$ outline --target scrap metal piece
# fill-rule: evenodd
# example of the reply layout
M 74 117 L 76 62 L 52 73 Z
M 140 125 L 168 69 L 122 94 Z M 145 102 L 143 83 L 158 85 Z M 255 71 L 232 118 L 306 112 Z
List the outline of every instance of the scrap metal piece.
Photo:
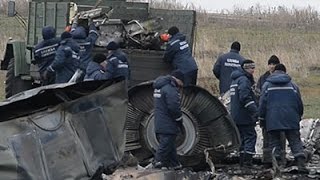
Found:
M 125 142 L 124 127 L 125 123 L 128 99 L 126 86 L 125 82 L 114 83 L 111 81 L 89 81 L 76 84 L 70 83 L 45 86 L 23 92 L 12 97 L 0 104 L 0 129 L 1 133 L 0 142 L 0 147 L 7 147 L 0 150 L 0 169 L 1 179 L 33 179 L 38 180 L 61 179 L 88 179 L 93 176 L 100 176 L 103 171 L 112 171 L 120 161 L 124 153 Z
M 93 19 L 101 16 L 104 15 L 103 10 L 102 12 L 102 8 L 95 8 L 97 9 L 93 9 L 86 11 L 82 11 L 78 13 L 79 15 L 79 19 Z
M 209 151 L 215 150 L 213 149 L 215 148 L 206 148 L 204 151 L 205 156 L 206 160 L 206 162 L 209 166 L 211 171 L 210 173 L 212 174 L 212 177 L 215 177 L 215 168 L 214 164 L 211 159 Z
M 311 153 L 315 153 L 317 150 L 319 154 L 320 152 L 320 119 L 309 119 L 311 120 L 307 120 L 301 121 L 301 130 L 302 140 L 307 150 L 311 151 Z
M 273 174 L 273 178 L 280 178 L 281 176 L 281 172 L 280 167 L 275 156 L 275 154 L 276 148 L 273 148 L 272 153 L 272 158 Z
M 162 28 L 161 24 L 160 22 L 164 19 L 160 17 L 155 18 L 151 19 L 141 22 L 137 20 L 133 20 L 129 21 L 127 25 L 125 27 L 127 38 L 129 41 L 129 46 L 136 46 L 143 49 L 156 49 L 156 50 L 160 49 L 160 36 L 159 38 L 160 33 L 159 32 Z
M 120 44 L 125 44 L 125 41 L 126 33 L 124 29 L 124 25 L 121 19 L 109 19 L 100 23 L 99 27 L 100 31 L 99 30 L 100 35 L 98 38 L 98 39 L 95 44 L 98 46 L 106 47 L 107 46 L 109 42 L 114 41 Z
M 163 18 L 155 18 L 145 21 L 132 20 L 126 23 L 119 19 L 109 19 L 105 18 L 104 20 L 98 19 L 93 20 L 99 28 L 100 36 L 96 42 L 96 46 L 106 46 L 109 42 L 114 41 L 120 44 L 122 47 L 138 49 L 146 49 L 159 50 L 161 46 L 159 35 L 161 34 L 159 32 L 162 28 L 160 22 Z
M 177 171 L 171 170 L 148 169 L 138 170 L 133 167 L 131 168 L 122 169 L 120 168 L 115 171 L 112 175 L 104 176 L 104 179 L 113 180 L 171 180 L 175 179 L 180 180 L 208 180 L 212 179 L 211 175 L 210 173 L 206 171 L 202 172 L 194 172 L 186 169 Z

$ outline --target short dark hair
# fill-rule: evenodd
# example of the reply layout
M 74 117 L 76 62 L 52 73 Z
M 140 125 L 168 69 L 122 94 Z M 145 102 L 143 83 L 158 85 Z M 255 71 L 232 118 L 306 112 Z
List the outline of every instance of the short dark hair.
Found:
M 106 56 L 103 54 L 101 53 L 99 53 L 95 55 L 94 54 L 93 61 L 100 64 L 101 63 L 106 60 Z
M 175 26 L 173 26 L 168 29 L 168 34 L 173 35 L 177 34 L 179 31 L 179 29 Z
M 279 64 L 280 64 L 280 60 L 279 59 L 276 55 L 272 55 L 269 59 L 268 61 L 268 65 L 271 64 L 276 64 L 274 65 Z
M 278 70 L 278 71 L 282 71 L 286 73 L 286 68 L 284 64 L 277 64 L 275 67 L 275 71 Z
M 231 49 L 233 49 L 239 51 L 241 50 L 241 44 L 237 41 L 233 42 L 231 45 Z

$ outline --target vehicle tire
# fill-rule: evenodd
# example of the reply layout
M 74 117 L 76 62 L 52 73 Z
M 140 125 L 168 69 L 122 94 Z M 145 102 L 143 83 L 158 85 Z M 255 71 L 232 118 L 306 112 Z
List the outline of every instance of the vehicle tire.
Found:
M 8 98 L 20 92 L 31 89 L 32 88 L 32 84 L 31 82 L 26 80 L 22 80 L 20 76 L 15 76 L 14 58 L 11 58 L 8 65 L 8 71 L 7 71 L 5 84 L 6 84 L 5 88 L 6 98 Z

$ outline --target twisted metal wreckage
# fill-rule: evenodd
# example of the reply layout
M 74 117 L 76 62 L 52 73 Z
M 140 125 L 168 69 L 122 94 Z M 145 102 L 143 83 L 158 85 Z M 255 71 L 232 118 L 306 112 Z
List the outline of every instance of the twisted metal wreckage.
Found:
M 0 104 L 0 128 L 1 132 L 0 143 L 0 174 L 2 179 L 37 179 L 41 180 L 62 179 L 101 179 L 103 174 L 104 179 L 183 179 L 229 179 L 236 175 L 246 178 L 282 178 L 286 179 L 313 178 L 319 178 L 320 170 L 320 124 L 319 120 L 302 121 L 302 135 L 306 149 L 310 155 L 308 167 L 310 170 L 310 174 L 294 174 L 296 170 L 294 167 L 269 170 L 265 170 L 261 167 L 253 170 L 242 170 L 237 164 L 237 150 L 240 143 L 238 131 L 228 112 L 219 99 L 213 96 L 203 88 L 196 86 L 184 88 L 182 95 L 182 107 L 184 123 L 184 131 L 177 139 L 177 150 L 181 161 L 185 167 L 190 167 L 198 173 L 186 169 L 179 171 L 162 171 L 139 167 L 141 169 L 130 171 L 119 168 L 119 164 L 127 166 L 123 159 L 123 154 L 132 154 L 141 165 L 149 163 L 158 145 L 158 141 L 154 133 L 153 97 L 152 80 L 141 84 L 137 83 L 127 91 L 126 82 L 98 81 L 87 82 L 50 85 L 23 92 L 8 99 Z M 82 14 L 83 19 L 88 19 L 91 12 L 96 24 L 100 24 L 100 37 L 97 45 L 102 46 L 111 40 L 116 40 L 126 47 L 142 49 L 155 49 L 162 47 L 153 45 L 159 34 L 154 27 L 161 18 L 143 22 L 133 21 L 123 24 L 122 20 L 111 19 L 105 20 L 108 15 L 101 13 L 101 9 L 94 9 Z M 263 153 L 259 152 L 255 158 L 259 162 Z M 257 142 L 257 151 L 262 149 L 262 143 Z M 291 161 L 290 152 L 288 152 L 287 161 Z M 116 170 L 118 169 L 114 175 L 106 176 Z
M 121 160 L 125 152 L 130 152 L 141 162 L 151 157 L 153 151 L 157 146 L 157 141 L 152 132 L 144 132 L 151 129 L 145 126 L 153 126 L 151 81 L 138 87 L 144 89 L 144 94 L 134 94 L 143 92 L 134 88 L 129 91 L 129 101 L 125 82 L 97 81 L 91 81 L 74 84 L 61 84 L 46 86 L 23 92 L 1 103 L 0 107 L 1 119 L 0 126 L 1 132 L 0 169 L 1 179 L 99 179 L 103 173 L 107 174 L 119 167 L 118 174 L 104 177 L 108 179 L 119 177 L 124 180 L 129 177 L 120 174 L 124 172 L 128 175 L 128 171 L 122 169 L 117 165 L 125 163 Z M 191 123 L 197 123 L 197 129 L 190 133 L 185 132 L 180 136 L 188 136 L 189 142 L 178 142 L 178 148 L 182 162 L 204 172 L 196 173 L 186 169 L 179 171 L 163 171 L 148 169 L 132 171 L 131 179 L 162 177 L 164 179 L 186 177 L 190 179 L 223 178 L 228 179 L 232 175 L 236 175 L 253 178 L 269 177 L 264 169 L 259 169 L 243 171 L 236 164 L 236 154 L 232 153 L 239 146 L 237 132 L 227 115 L 222 103 L 203 89 L 198 87 L 186 87 L 183 93 L 183 103 L 185 126 Z M 310 160 L 308 166 L 311 173 L 307 175 L 294 175 L 295 168 L 280 169 L 279 174 L 273 175 L 284 178 L 300 177 L 319 178 L 320 169 L 319 165 L 320 159 L 320 124 L 319 120 L 311 120 L 302 122 L 302 135 L 307 149 L 310 153 Z M 202 166 L 206 160 L 211 165 L 211 169 L 206 166 Z M 261 155 L 259 151 L 256 158 L 258 161 Z M 144 99 L 138 98 L 145 95 Z
M 162 30 L 161 21 L 164 19 L 160 17 L 151 18 L 147 20 L 141 21 L 135 19 L 131 20 L 116 19 L 110 18 L 113 14 L 113 10 L 112 8 L 107 11 L 102 8 L 97 8 L 86 11 L 81 11 L 78 13 L 79 17 L 80 25 L 86 27 L 88 19 L 92 19 L 95 25 L 99 30 L 99 37 L 95 44 L 96 46 L 101 47 L 106 47 L 109 42 L 114 41 L 120 44 L 121 46 L 126 48 L 156 50 L 164 49 L 164 47 L 160 40 L 160 31 Z M 71 15 L 75 14 L 78 10 L 77 5 L 73 3 L 74 11 Z

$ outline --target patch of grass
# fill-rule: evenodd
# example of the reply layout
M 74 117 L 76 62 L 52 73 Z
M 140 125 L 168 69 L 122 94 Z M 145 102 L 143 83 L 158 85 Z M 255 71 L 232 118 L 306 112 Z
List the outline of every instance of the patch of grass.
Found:
M 301 93 L 303 98 L 304 106 L 304 118 L 319 118 L 320 116 L 320 95 L 319 97 L 320 91 L 320 87 L 316 88 L 304 87 L 301 88 Z
M 11 36 L 14 40 L 23 40 L 25 37 L 25 31 L 22 27 L 14 17 L 8 17 L 4 15 L 0 15 L 0 25 L 1 23 L 0 30 L 0 35 L 1 39 L 0 44 L 0 60 L 2 60 L 4 56 L 4 53 L 7 42 Z M 0 100 L 4 100 L 5 98 L 4 92 L 5 90 L 5 79 L 6 71 L 0 71 Z
M 228 52 L 233 41 L 239 41 L 242 45 L 240 53 L 246 58 L 256 61 L 256 65 L 255 80 L 267 70 L 267 61 L 271 55 L 275 54 L 279 57 L 281 62 L 285 64 L 288 72 L 299 85 L 300 87 L 305 106 L 305 117 L 312 118 L 319 118 L 320 100 L 316 94 L 320 94 L 320 81 L 320 77 L 309 69 L 316 67 L 320 67 L 319 54 L 320 40 L 320 31 L 309 31 L 297 29 L 283 29 L 271 27 L 239 27 L 216 23 L 201 25 L 198 27 L 197 36 L 195 56 L 199 67 L 199 85 L 205 88 L 215 95 L 218 95 L 218 81 L 214 76 L 212 72 L 213 65 L 220 54 Z
M 319 118 L 320 116 L 320 95 L 319 97 L 320 91 L 320 74 L 312 74 L 306 78 L 304 78 L 298 77 L 294 78 L 294 82 L 296 82 L 300 88 L 301 94 L 303 99 L 304 107 L 304 118 Z

